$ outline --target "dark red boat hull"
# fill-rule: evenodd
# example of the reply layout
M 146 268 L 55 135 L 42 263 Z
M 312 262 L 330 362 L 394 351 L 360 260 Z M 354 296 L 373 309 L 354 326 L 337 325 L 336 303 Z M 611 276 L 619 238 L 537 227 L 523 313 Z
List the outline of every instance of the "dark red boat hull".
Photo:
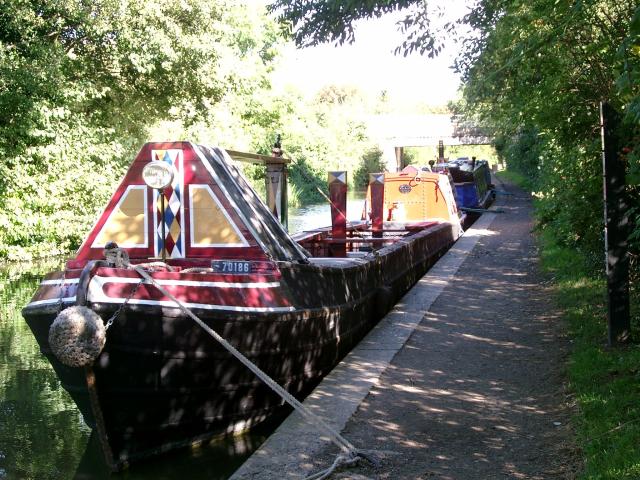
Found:
M 55 369 L 65 389 L 69 391 L 90 426 L 101 416 L 116 469 L 130 461 L 218 435 L 227 435 L 252 426 L 268 417 L 282 407 L 283 401 L 191 320 L 174 307 L 137 304 L 127 305 L 108 331 L 106 347 L 93 365 L 100 412 L 91 404 L 84 369 L 66 367 L 51 353 L 48 342 L 48 330 L 57 313 L 57 304 L 26 306 L 23 313 L 41 348 Z M 452 244 L 457 235 L 449 224 L 440 224 L 410 235 L 364 259 L 319 259 L 308 264 L 279 263 L 279 280 L 287 297 L 295 300 L 290 312 L 242 312 L 193 308 L 194 313 L 225 338 L 260 368 L 297 397 L 302 398 L 328 373 Z M 119 305 L 95 302 L 88 305 L 106 320 Z

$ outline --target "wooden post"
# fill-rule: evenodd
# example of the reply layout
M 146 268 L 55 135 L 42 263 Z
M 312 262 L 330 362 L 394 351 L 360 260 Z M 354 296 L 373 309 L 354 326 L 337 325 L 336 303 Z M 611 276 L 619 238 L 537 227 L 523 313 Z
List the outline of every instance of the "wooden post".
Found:
M 376 238 L 381 238 L 383 235 L 384 207 L 384 173 L 370 173 L 369 178 L 370 197 L 371 205 L 372 237 Z
M 628 238 L 628 207 L 625 191 L 625 167 L 620 155 L 620 148 L 617 131 L 620 127 L 620 118 L 616 111 L 606 102 L 600 102 L 601 122 L 603 178 L 605 234 L 607 287 L 608 292 L 607 299 L 608 341 L 610 346 L 628 342 L 630 334 L 629 271 Z
M 346 239 L 346 219 L 347 197 L 347 172 L 343 171 L 329 172 L 328 176 L 329 190 L 329 195 L 331 204 L 332 234 L 333 239 Z M 332 257 L 346 257 L 346 243 L 330 244 L 330 252 Z

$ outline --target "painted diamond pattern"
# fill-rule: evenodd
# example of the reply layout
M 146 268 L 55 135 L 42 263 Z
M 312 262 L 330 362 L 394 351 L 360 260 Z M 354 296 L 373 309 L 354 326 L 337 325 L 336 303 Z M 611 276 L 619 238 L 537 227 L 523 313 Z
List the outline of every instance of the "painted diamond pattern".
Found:
M 163 161 L 174 167 L 176 173 L 171 185 L 163 190 L 165 207 L 164 218 L 161 218 L 161 193 L 156 191 L 154 196 L 157 211 L 156 246 L 156 256 L 162 255 L 162 248 L 163 244 L 168 258 L 184 258 L 184 234 L 182 226 L 183 222 L 182 195 L 183 172 L 182 169 L 183 163 L 182 150 L 152 150 L 152 161 Z M 165 234 L 165 239 L 162 238 L 162 222 L 164 222 Z

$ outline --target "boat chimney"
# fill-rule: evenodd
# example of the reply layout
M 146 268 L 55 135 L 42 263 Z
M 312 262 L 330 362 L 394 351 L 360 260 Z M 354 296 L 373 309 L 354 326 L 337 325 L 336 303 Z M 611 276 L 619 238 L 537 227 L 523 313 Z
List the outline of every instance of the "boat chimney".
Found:
M 346 219 L 347 197 L 347 171 L 338 171 L 336 172 L 329 172 L 328 177 L 329 191 L 329 195 L 331 206 L 332 230 L 332 239 L 338 241 L 330 245 L 330 254 L 334 257 L 346 257 Z
M 276 139 L 272 148 L 272 156 L 278 158 L 282 157 L 283 152 L 281 146 L 282 148 L 281 141 L 281 135 L 277 133 Z
M 272 155 L 273 161 L 267 161 L 266 166 L 266 173 L 265 177 L 267 197 L 267 205 L 272 214 L 280 221 L 287 231 L 288 227 L 287 171 L 286 166 L 282 159 L 283 153 L 281 146 L 281 135 L 278 134 L 272 149 Z
M 444 156 L 445 152 L 443 140 L 439 140 L 438 147 L 438 160 L 439 162 L 443 162 L 445 158 Z
M 381 238 L 383 234 L 384 206 L 384 173 L 371 173 L 369 176 L 369 183 L 371 203 L 372 234 L 374 238 Z

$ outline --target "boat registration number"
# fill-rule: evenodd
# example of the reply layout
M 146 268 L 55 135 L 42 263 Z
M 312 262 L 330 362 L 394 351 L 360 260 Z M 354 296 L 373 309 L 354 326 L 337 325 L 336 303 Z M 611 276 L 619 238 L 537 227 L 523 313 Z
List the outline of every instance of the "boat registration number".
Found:
M 247 261 L 241 261 L 231 260 L 227 261 L 220 260 L 216 261 L 212 261 L 212 268 L 215 273 L 243 274 L 247 274 L 252 273 L 251 262 Z

